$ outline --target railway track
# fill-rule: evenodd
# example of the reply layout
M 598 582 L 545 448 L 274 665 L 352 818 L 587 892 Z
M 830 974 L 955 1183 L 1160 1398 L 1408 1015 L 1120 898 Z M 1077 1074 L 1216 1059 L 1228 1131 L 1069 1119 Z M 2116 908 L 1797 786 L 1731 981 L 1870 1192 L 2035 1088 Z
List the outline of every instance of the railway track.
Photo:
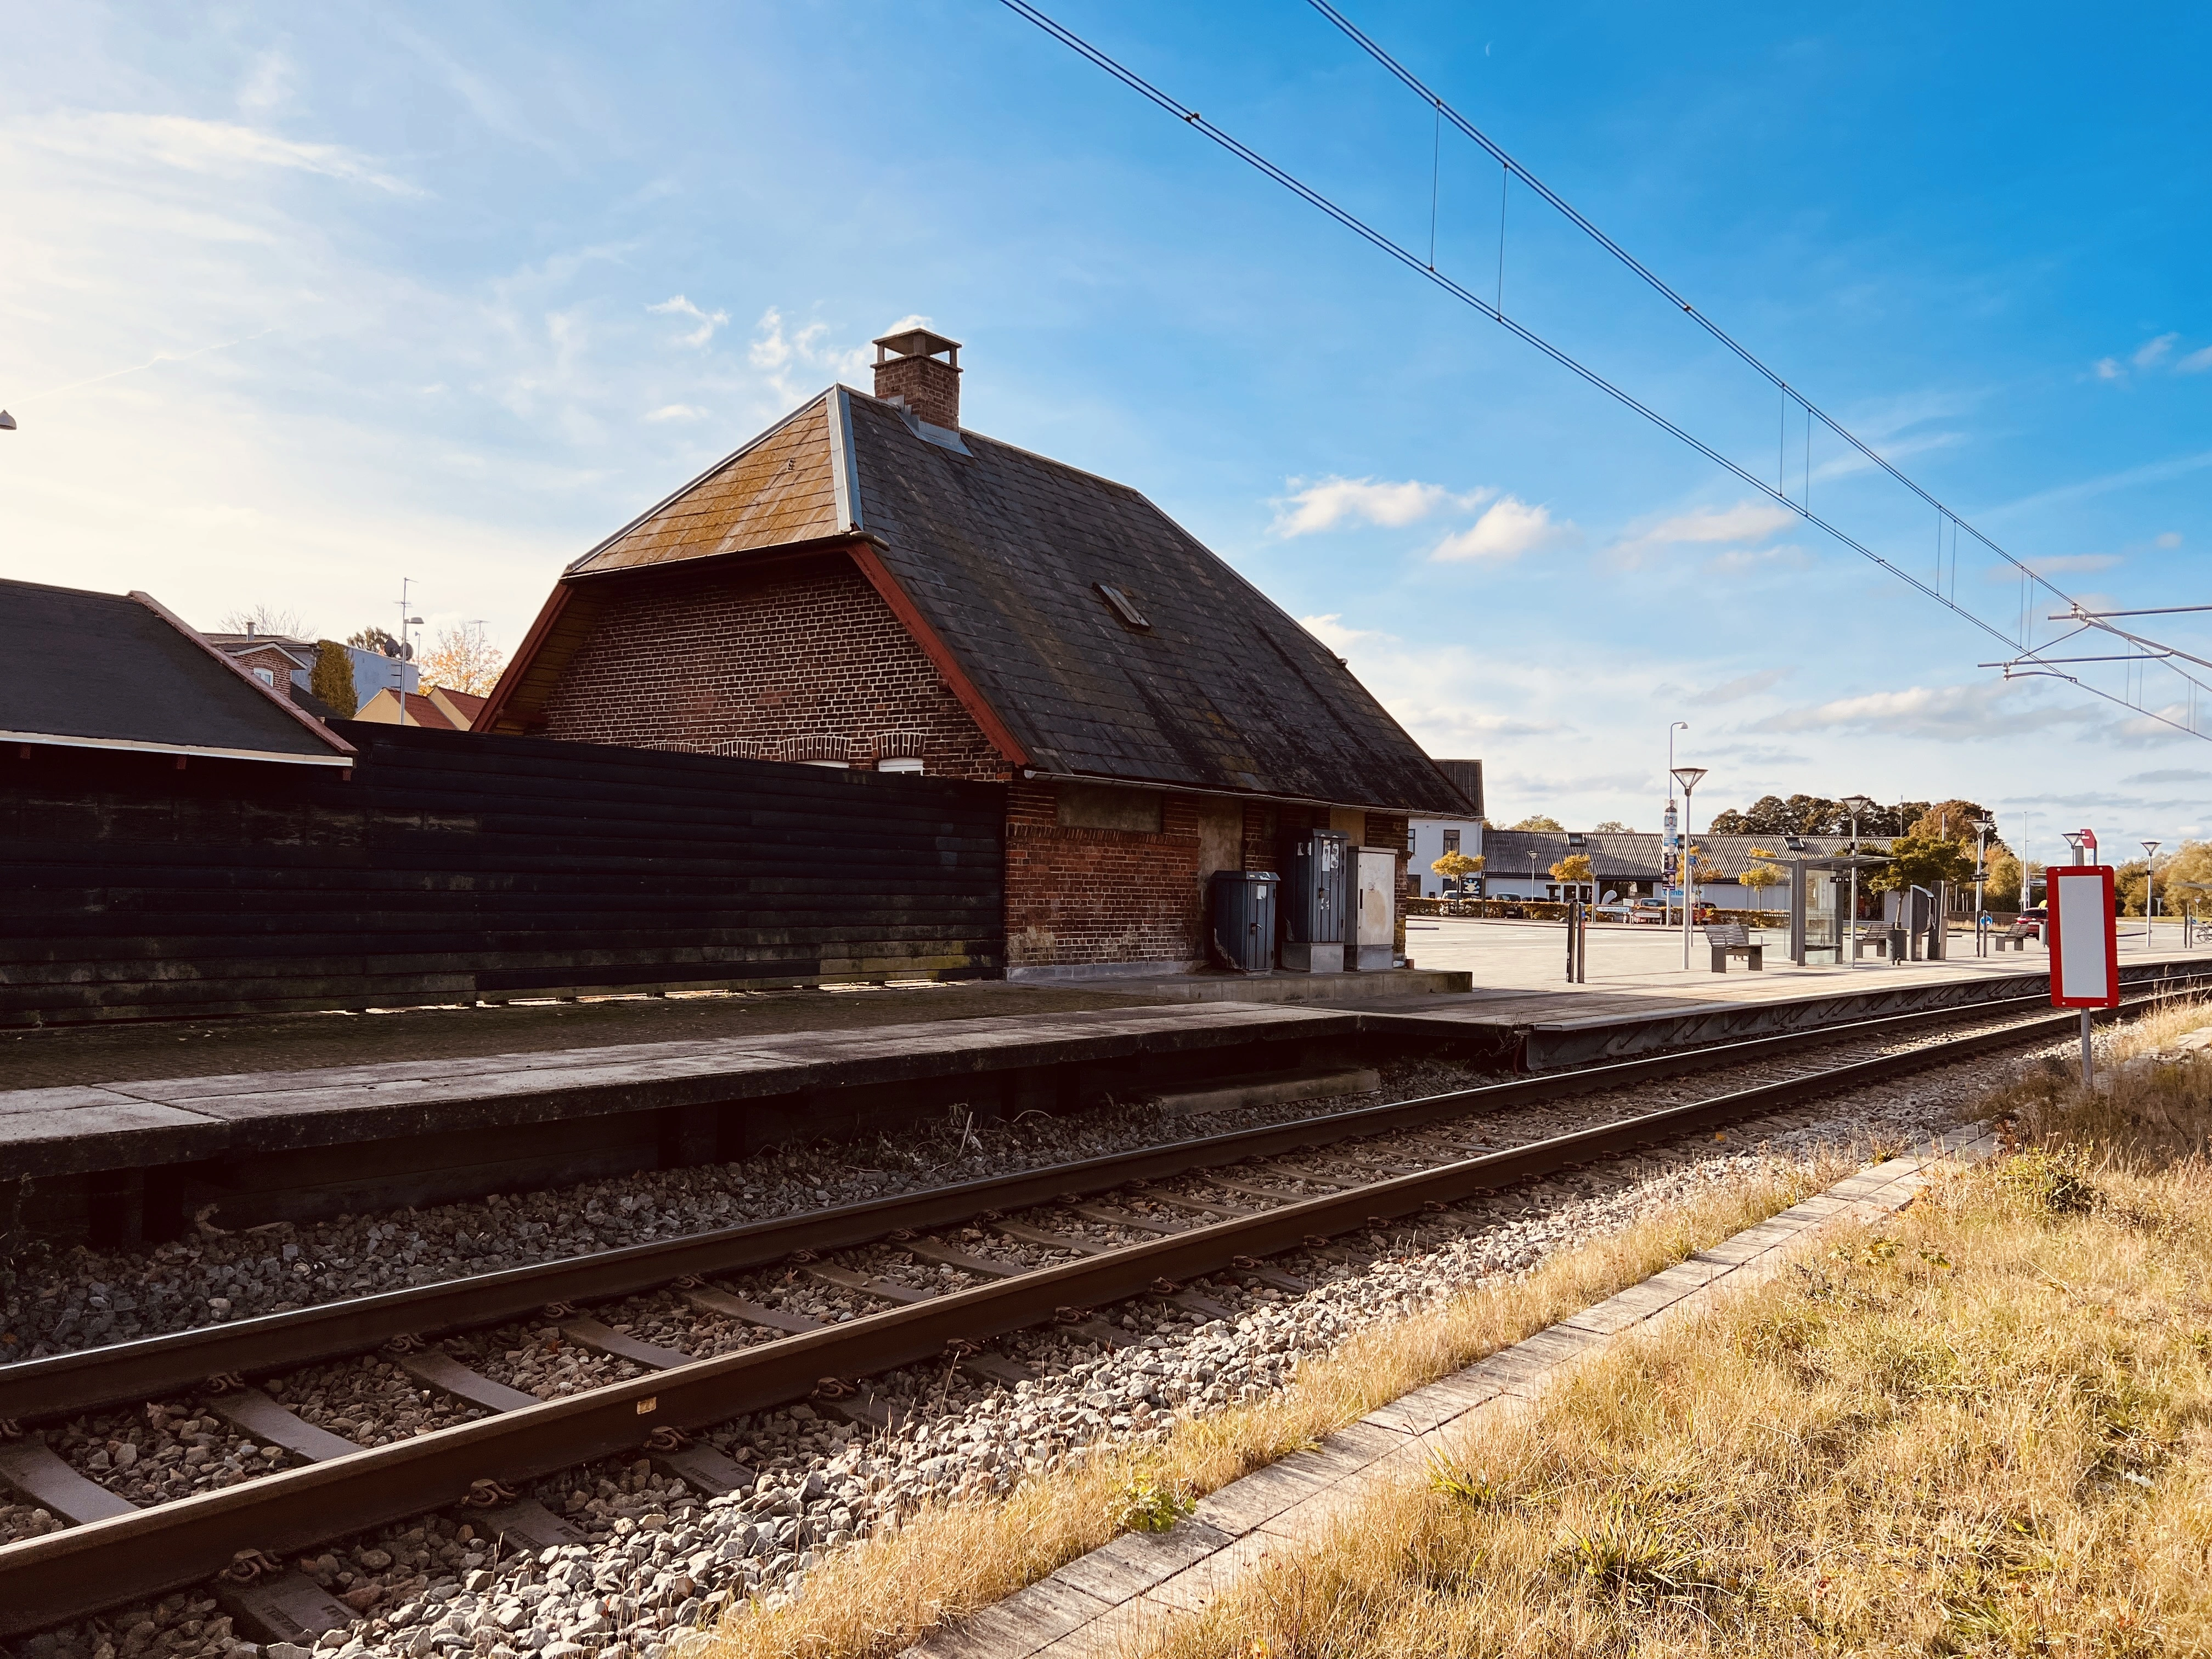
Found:
M 472 1502 L 495 1506 L 512 1535 L 539 1546 L 571 1540 L 550 1513 L 500 1509 L 516 1484 L 613 1454 L 648 1455 L 708 1494 L 743 1486 L 749 1472 L 689 1437 L 692 1429 L 802 1399 L 884 1425 L 855 1381 L 922 1361 L 953 1361 L 1007 1382 L 1022 1368 L 987 1345 L 1008 1334 L 1057 1321 L 1108 1344 L 1127 1340 L 1091 1310 L 1137 1297 L 1164 1297 L 1212 1315 L 1228 1312 L 1188 1285 L 1211 1276 L 1304 1288 L 1264 1259 L 1428 1212 L 1515 1182 L 2070 1030 L 2077 1017 L 2025 1000 L 1905 1015 L 1541 1076 L 1126 1152 L 831 1210 L 12 1364 L 0 1376 L 0 1480 L 73 1525 L 0 1547 L 0 1635 L 18 1635 L 221 1575 L 264 1626 L 312 1635 L 318 1589 L 275 1568 L 275 1558 L 407 1516 Z M 21 1426 L 188 1389 L 210 1395 L 210 1409 L 306 1465 L 142 1510 L 89 1480 Z M 1279 1165 L 1290 1155 L 1800 1054 L 1807 1048 L 1909 1036 L 1927 1027 L 2021 1016 L 1954 1040 L 1861 1060 L 1494 1151 L 1417 1142 L 1413 1164 L 1351 1161 L 1322 1170 Z M 396 1361 L 422 1384 L 491 1414 L 391 1444 L 362 1448 L 301 1419 L 248 1382 L 304 1365 L 372 1352 Z M 543 1401 L 463 1366 L 430 1339 L 543 1313 L 577 1346 L 633 1362 L 647 1375 Z M 672 1287 L 700 1315 L 762 1328 L 763 1340 L 708 1359 L 645 1344 L 576 1311 L 580 1305 Z M 889 1306 L 830 1325 L 731 1295 L 711 1279 L 783 1264 Z M 936 1292 L 823 1262 L 825 1254 L 884 1244 L 972 1281 Z M 1065 1259 L 1036 1266 L 947 1244 L 931 1234 L 969 1224 Z M 1007 1217 L 1049 1207 L 1140 1242 L 1109 1245 Z M 1197 1176 L 1209 1198 L 1158 1190 L 1156 1185 Z

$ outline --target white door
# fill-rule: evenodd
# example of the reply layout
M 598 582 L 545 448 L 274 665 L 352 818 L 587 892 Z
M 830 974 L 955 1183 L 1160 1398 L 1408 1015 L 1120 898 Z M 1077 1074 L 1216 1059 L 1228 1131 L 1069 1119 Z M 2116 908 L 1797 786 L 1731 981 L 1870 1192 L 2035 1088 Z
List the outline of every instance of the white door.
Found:
M 1395 935 L 1395 890 L 1397 856 L 1390 850 L 1363 847 L 1357 851 L 1356 968 L 1366 971 L 1388 969 L 1393 965 Z

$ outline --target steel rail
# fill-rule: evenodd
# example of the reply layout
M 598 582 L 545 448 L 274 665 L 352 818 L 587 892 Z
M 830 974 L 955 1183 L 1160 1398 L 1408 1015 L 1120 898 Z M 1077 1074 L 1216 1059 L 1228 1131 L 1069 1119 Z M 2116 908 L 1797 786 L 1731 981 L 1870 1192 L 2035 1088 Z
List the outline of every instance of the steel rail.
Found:
M 1116 1153 L 820 1211 L 46 1357 L 0 1367 L 0 1420 L 35 1421 L 137 1402 L 202 1385 L 216 1375 L 253 1376 L 367 1352 L 398 1336 L 436 1337 L 528 1316 L 550 1304 L 603 1301 L 656 1289 L 680 1278 L 737 1272 L 772 1264 L 801 1249 L 822 1253 L 873 1243 L 893 1232 L 959 1225 L 986 1212 L 1022 1209 L 1068 1194 L 1097 1195 L 1137 1179 L 1157 1179 L 1446 1120 L 1537 1104 L 1729 1066 L 1821 1044 L 1865 1039 L 1936 1024 L 2049 1006 L 2044 994 L 1957 1007 L 1924 1010 L 1634 1059 Z
M 873 1374 L 944 1356 L 949 1344 L 982 1341 L 1052 1320 L 1061 1310 L 1163 1292 L 1168 1284 L 1229 1268 L 1241 1257 L 1275 1254 L 1655 1142 L 2077 1028 L 2073 1011 L 1680 1105 L 1175 1234 L 722 1355 L 126 1515 L 0 1547 L 0 1636 L 15 1636 L 212 1577 L 247 1549 L 280 1555 L 465 1499 L 477 1480 L 521 1483 L 608 1455 L 633 1453 L 656 1429 L 698 1427 L 804 1397 L 824 1377 Z

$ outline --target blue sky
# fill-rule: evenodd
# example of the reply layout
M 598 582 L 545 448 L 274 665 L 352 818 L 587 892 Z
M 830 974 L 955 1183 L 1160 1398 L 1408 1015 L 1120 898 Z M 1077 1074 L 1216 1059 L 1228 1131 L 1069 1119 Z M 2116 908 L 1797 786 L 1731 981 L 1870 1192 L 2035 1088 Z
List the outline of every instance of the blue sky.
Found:
M 2077 822 L 2114 842 L 2212 834 L 2212 747 L 2062 685 L 1978 670 L 2002 649 L 1358 241 L 988 0 L 708 6 L 50 7 L 8 3 L 0 161 L 0 398 L 22 424 L 0 439 L 0 573 L 99 589 L 145 588 L 200 623 L 255 601 L 296 610 L 325 633 L 390 620 L 404 574 L 434 624 L 477 618 L 511 647 L 565 561 L 833 377 L 864 386 L 866 339 L 911 314 L 965 342 L 965 423 L 1141 488 L 1327 638 L 1433 753 L 1486 757 L 1493 814 L 1656 825 L 1668 722 L 1688 720 L 1680 757 L 1711 767 L 1698 813 L 1771 790 L 1980 798 L 2045 851 Z M 2212 110 L 2201 82 L 2212 26 L 2198 9 L 1471 7 L 1372 3 L 1352 15 L 1610 234 L 1970 521 L 2073 592 L 2129 606 L 2210 602 Z M 1426 248 L 1433 118 L 1305 5 L 1059 3 L 1054 15 L 1393 235 Z M 1780 400 L 1530 198 L 1506 203 L 1505 307 L 1754 471 L 1775 469 Z M 1934 574 L 1935 519 L 1829 445 L 1811 456 L 1813 504 L 1909 568 Z M 1498 171 L 1449 136 L 1435 173 L 1438 265 L 1486 291 L 1498 277 Z M 2009 627 L 2021 595 L 1969 543 L 1946 590 Z M 2160 635 L 2212 657 L 2212 627 L 2184 617 Z M 1798 489 L 1802 425 L 1780 435 Z

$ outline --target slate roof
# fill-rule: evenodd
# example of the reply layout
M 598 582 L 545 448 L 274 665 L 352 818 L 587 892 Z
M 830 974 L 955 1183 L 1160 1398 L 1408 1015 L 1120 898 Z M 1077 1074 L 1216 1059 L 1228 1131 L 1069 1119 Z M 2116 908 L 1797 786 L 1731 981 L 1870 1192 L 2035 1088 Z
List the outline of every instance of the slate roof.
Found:
M 1537 878 L 1547 878 L 1550 866 L 1577 853 L 1590 858 L 1595 880 L 1656 881 L 1662 878 L 1662 836 L 1656 833 L 1584 831 L 1581 845 L 1571 845 L 1567 833 L 1485 829 L 1482 840 L 1486 876 L 1528 878 L 1530 851 L 1534 851 Z M 1786 847 L 1781 836 L 1692 835 L 1692 844 L 1703 850 L 1707 860 L 1702 880 L 1732 881 L 1750 868 L 1753 848 L 1774 855 L 1765 861 L 1784 867 L 1801 854 Z M 1838 855 L 1850 845 L 1848 837 L 1809 836 L 1802 838 L 1802 855 L 1824 858 Z M 1886 837 L 1862 836 L 1860 845 L 1867 852 L 1886 852 L 1889 844 Z
M 563 580 L 860 534 L 874 545 L 884 567 L 1039 771 L 1372 807 L 1468 816 L 1471 805 L 1329 649 L 1134 489 L 978 434 L 927 426 L 895 405 L 836 386 L 570 566 Z M 1148 625 L 1127 626 L 1099 588 L 1118 589 Z M 542 696 L 544 679 L 518 655 L 513 681 Z
M 117 596 L 0 579 L 0 742 L 100 747 L 296 763 L 349 765 L 353 748 L 295 707 L 281 692 L 262 685 L 143 592 Z M 100 672 L 84 672 L 88 643 Z

